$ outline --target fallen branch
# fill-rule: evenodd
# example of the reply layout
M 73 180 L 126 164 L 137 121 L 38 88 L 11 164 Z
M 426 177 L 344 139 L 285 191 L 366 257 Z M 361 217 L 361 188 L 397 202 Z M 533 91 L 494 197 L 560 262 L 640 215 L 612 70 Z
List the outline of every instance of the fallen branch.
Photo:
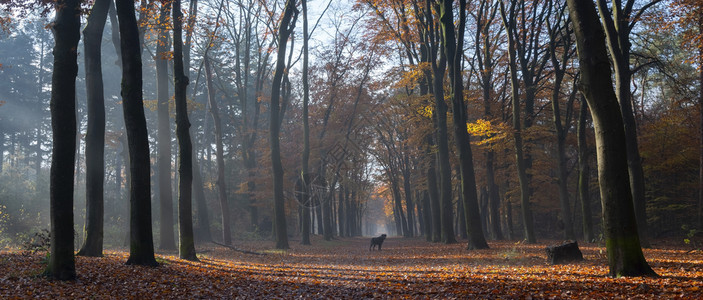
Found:
M 228 248 L 232 250 L 246 254 L 261 255 L 266 255 L 266 253 L 263 253 L 257 252 L 241 249 L 231 246 L 223 244 L 216 242 L 213 241 L 214 244 Z

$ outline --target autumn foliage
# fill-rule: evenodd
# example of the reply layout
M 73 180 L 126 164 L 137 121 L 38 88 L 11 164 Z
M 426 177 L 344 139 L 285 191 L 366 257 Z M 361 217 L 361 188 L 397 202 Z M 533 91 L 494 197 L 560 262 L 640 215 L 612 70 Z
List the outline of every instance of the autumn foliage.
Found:
M 553 266 L 547 264 L 544 248 L 558 240 L 529 245 L 507 241 L 489 242 L 491 249 L 467 251 L 460 244 L 448 245 L 431 244 L 417 239 L 388 238 L 382 251 L 369 252 L 367 238 L 344 238 L 331 241 L 313 240 L 313 246 L 304 246 L 292 241 L 290 251 L 273 250 L 273 242 L 250 242 L 238 244 L 238 248 L 252 250 L 260 255 L 244 253 L 213 245 L 199 247 L 200 264 L 180 259 L 176 253 L 160 253 L 157 258 L 161 264 L 157 268 L 123 265 L 129 253 L 122 251 L 107 251 L 104 258 L 76 257 L 77 280 L 67 282 L 51 281 L 41 275 L 45 253 L 24 254 L 20 251 L 3 251 L 0 256 L 0 298 L 112 298 L 157 299 L 236 298 L 345 298 L 352 299 L 375 298 L 522 298 L 583 299 L 627 298 L 692 299 L 700 297 L 700 283 L 703 278 L 703 252 L 672 248 L 673 241 L 655 243 L 656 249 L 644 249 L 647 259 L 661 278 L 608 278 L 604 246 L 596 244 L 580 245 L 585 260 L 579 263 Z

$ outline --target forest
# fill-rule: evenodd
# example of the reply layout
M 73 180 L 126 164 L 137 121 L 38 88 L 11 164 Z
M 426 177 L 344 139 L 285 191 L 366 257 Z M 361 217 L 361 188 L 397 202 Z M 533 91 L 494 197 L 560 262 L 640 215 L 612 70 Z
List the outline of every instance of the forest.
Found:
M 319 298 L 608 298 L 612 297 L 697 298 L 703 274 L 703 1 L 695 0 L 189 0 L 0 0 L 0 275 L 0 296 L 27 298 L 234 298 L 238 297 Z M 585 260 L 557 265 L 546 263 L 545 247 L 577 240 Z

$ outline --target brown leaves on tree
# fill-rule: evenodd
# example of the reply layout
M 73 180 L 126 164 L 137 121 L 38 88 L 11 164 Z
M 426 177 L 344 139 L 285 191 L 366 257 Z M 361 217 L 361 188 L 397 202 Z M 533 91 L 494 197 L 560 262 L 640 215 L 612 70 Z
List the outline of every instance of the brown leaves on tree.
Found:
M 552 266 L 547 264 L 544 249 L 548 244 L 528 245 L 511 242 L 490 242 L 491 250 L 466 251 L 463 243 L 450 245 L 428 243 L 417 239 L 388 238 L 382 251 L 368 251 L 368 238 L 353 238 L 328 242 L 313 239 L 313 246 L 304 246 L 292 241 L 292 250 L 272 250 L 273 242 L 255 242 L 238 245 L 267 255 L 252 255 L 217 246 L 198 248 L 202 262 L 195 263 L 179 259 L 175 253 L 158 255 L 161 266 L 155 268 L 124 265 L 129 253 L 122 251 L 107 251 L 104 258 L 76 257 L 78 280 L 71 282 L 52 281 L 42 276 L 44 253 L 24 254 L 18 251 L 2 252 L 0 256 L 0 298 L 131 298 L 136 299 L 171 298 L 189 299 L 206 298 L 298 298 L 464 298 L 531 298 L 578 299 L 631 298 L 692 299 L 700 297 L 703 278 L 703 252 L 677 249 L 655 244 L 659 249 L 644 249 L 647 259 L 661 278 L 609 278 L 604 247 L 593 244 L 582 245 L 585 262 L 568 265 Z

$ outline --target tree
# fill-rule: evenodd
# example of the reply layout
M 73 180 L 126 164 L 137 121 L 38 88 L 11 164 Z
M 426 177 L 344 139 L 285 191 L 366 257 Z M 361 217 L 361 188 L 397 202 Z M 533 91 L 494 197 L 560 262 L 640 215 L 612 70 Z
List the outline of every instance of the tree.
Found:
M 157 23 L 157 37 L 156 54 L 154 58 L 156 66 L 157 82 L 157 94 L 158 142 L 157 155 L 158 177 L 158 190 L 160 209 L 160 225 L 159 229 L 160 235 L 160 249 L 171 250 L 176 248 L 174 233 L 173 208 L 173 200 L 171 182 L 171 144 L 169 104 L 170 97 L 169 90 L 169 76 L 168 72 L 169 52 L 169 16 L 171 9 L 173 0 L 161 0 L 160 14 Z
M 195 250 L 194 241 L 192 217 L 192 200 L 193 158 L 192 146 L 189 128 L 190 124 L 188 117 L 186 94 L 188 79 L 185 75 L 183 61 L 182 20 L 181 4 L 179 0 L 173 0 L 173 10 L 174 52 L 174 79 L 176 110 L 176 127 L 179 150 L 178 168 L 179 172 L 178 195 L 179 239 L 179 254 L 180 258 L 192 261 L 198 261 Z
M 55 36 L 54 59 L 54 68 L 52 78 L 52 89 L 50 106 L 52 119 L 52 130 L 54 142 L 50 174 L 51 245 L 49 262 L 47 266 L 47 274 L 53 278 L 61 280 L 72 280 L 76 278 L 74 251 L 73 214 L 74 169 L 76 146 L 76 107 L 75 82 L 78 70 L 77 59 L 77 48 L 80 37 L 80 0 L 61 0 L 56 3 L 56 17 L 51 26 Z
M 104 183 L 105 161 L 104 157 L 105 139 L 105 110 L 102 71 L 101 48 L 102 36 L 111 0 L 97 0 L 94 4 L 83 31 L 86 72 L 86 90 L 88 101 L 88 123 L 86 137 L 85 161 L 86 165 L 86 209 L 85 240 L 83 245 L 77 254 L 87 256 L 102 256 L 103 244 L 104 196 Z
M 278 47 L 276 66 L 271 88 L 270 111 L 270 143 L 273 177 L 274 199 L 274 219 L 276 246 L 277 249 L 288 249 L 288 243 L 285 214 L 283 188 L 283 176 L 284 170 L 281 162 L 280 143 L 280 126 L 282 117 L 280 104 L 281 82 L 285 71 L 285 61 L 286 47 L 288 39 L 294 28 L 298 12 L 295 6 L 295 0 L 287 0 L 285 6 L 282 18 L 278 28 Z
M 572 35 L 569 28 L 568 18 L 565 18 L 566 5 L 558 5 L 555 9 L 556 13 L 556 17 L 555 21 L 547 20 L 547 26 L 550 34 L 548 45 L 549 56 L 553 70 L 553 78 L 554 86 L 552 90 L 551 100 L 554 126 L 556 132 L 557 144 L 557 157 L 559 200 L 562 214 L 562 219 L 564 226 L 564 238 L 568 240 L 576 240 L 574 230 L 570 204 L 569 202 L 568 179 L 568 172 L 566 152 L 566 138 L 572 124 L 573 107 L 573 103 L 576 97 L 576 88 L 573 88 L 568 98 L 565 109 L 565 114 L 562 122 L 561 102 L 561 89 L 567 70 L 568 65 L 575 52 L 573 47 Z
M 632 106 L 631 91 L 631 77 L 634 72 L 630 67 L 631 46 L 630 33 L 646 9 L 662 0 L 652 0 L 637 10 L 634 9 L 635 0 L 626 0 L 623 7 L 623 1 L 613 1 L 609 8 L 605 0 L 598 0 L 598 9 L 604 30 L 615 74 L 615 87 L 624 123 L 630 184 L 632 190 L 634 205 L 639 233 L 642 243 L 645 247 L 649 247 L 647 224 L 645 189 L 645 184 L 643 168 L 637 140 L 637 127 Z
M 482 0 L 479 6 L 479 10 L 476 14 L 476 27 L 475 46 L 476 62 L 480 71 L 479 82 L 481 86 L 484 106 L 484 116 L 489 122 L 493 121 L 492 101 L 493 85 L 493 76 L 496 63 L 493 50 L 494 46 L 497 42 L 492 40 L 490 35 L 492 22 L 494 22 L 497 11 L 497 4 Z M 490 218 L 490 231 L 494 239 L 503 240 L 503 234 L 501 230 L 500 211 L 500 199 L 498 187 L 495 181 L 495 169 L 496 153 L 490 146 L 486 151 L 485 156 L 485 177 L 488 195 L 489 195 Z
M 645 260 L 641 249 L 629 180 L 626 153 L 621 150 L 626 148 L 624 124 L 617 98 L 613 88 L 609 61 L 605 43 L 605 34 L 599 23 L 594 4 L 590 1 L 567 0 L 571 20 L 573 24 L 577 45 L 581 74 L 581 84 L 580 88 L 588 103 L 595 126 L 598 167 L 598 172 L 604 223 L 604 228 L 610 273 L 613 277 L 628 276 L 649 276 L 656 275 Z
M 147 130 L 143 104 L 141 49 L 139 38 L 139 31 L 132 0 L 116 0 L 119 24 L 122 60 L 122 93 L 124 115 L 129 151 L 131 176 L 130 177 L 130 253 L 127 264 L 154 266 L 158 265 L 154 256 L 153 236 L 151 222 L 150 162 Z
M 223 243 L 226 245 L 231 245 L 231 225 L 229 203 L 227 196 L 227 186 L 225 178 L 224 148 L 223 143 L 223 134 L 222 122 L 220 116 L 219 108 L 216 99 L 210 60 L 208 53 L 211 48 L 212 43 L 219 27 L 219 21 L 213 31 L 209 34 L 207 47 L 203 56 L 203 63 L 205 67 L 208 96 L 208 102 L 210 106 L 210 112 L 213 118 L 215 132 L 217 175 L 216 181 L 218 189 L 218 198 L 220 203 L 222 222 Z M 222 10 L 222 4 L 218 11 L 218 20 Z
M 673 22 L 679 27 L 687 28 L 683 42 L 684 49 L 691 49 L 692 62 L 698 60 L 698 78 L 699 86 L 698 95 L 699 121 L 700 131 L 698 134 L 700 140 L 699 151 L 699 169 L 698 174 L 699 178 L 698 191 L 698 198 L 697 225 L 699 230 L 703 230 L 703 112 L 703 82 L 703 68 L 700 63 L 703 62 L 703 43 L 700 42 L 703 37 L 703 3 L 699 0 L 677 0 L 671 2 L 672 9 L 678 12 L 679 16 Z
M 500 1 L 500 9 L 503 22 L 507 32 L 508 46 L 508 52 L 510 75 L 513 123 L 515 148 L 516 163 L 520 188 L 520 194 L 525 240 L 529 243 L 535 243 L 536 239 L 534 233 L 534 229 L 532 213 L 530 206 L 530 193 L 529 182 L 526 163 L 524 155 L 523 143 L 524 139 L 523 134 L 523 130 L 520 119 L 520 111 L 519 84 L 517 72 L 517 44 L 514 37 L 516 29 L 515 22 L 515 15 L 516 11 L 515 6 L 517 2 L 511 0 L 511 5 L 507 13 L 503 1 Z
M 432 87 L 434 98 L 434 103 L 433 118 L 435 121 L 435 138 L 437 145 L 437 157 L 439 169 L 439 187 L 441 231 L 441 238 L 442 242 L 447 244 L 456 243 L 455 235 L 452 224 L 453 218 L 452 203 L 451 166 L 449 160 L 449 148 L 448 144 L 449 136 L 447 128 L 447 115 L 448 107 L 444 98 L 444 75 L 447 63 L 447 58 L 445 53 L 439 50 L 438 33 L 435 28 L 440 25 L 434 23 L 430 9 L 430 0 L 427 1 L 428 13 L 425 15 L 429 28 L 427 32 L 429 35 L 428 41 L 433 41 L 430 52 L 430 59 L 433 72 L 433 83 Z
M 227 188 L 225 178 L 223 140 L 222 124 L 217 103 L 215 96 L 215 89 L 213 83 L 210 60 L 206 52 L 204 59 L 203 57 L 206 75 L 208 95 L 208 99 L 210 106 L 210 112 L 213 118 L 215 130 L 216 146 L 217 179 L 218 197 L 220 203 L 223 228 L 223 242 L 226 246 L 231 244 L 231 225 L 229 203 L 227 197 Z
M 451 90 L 453 121 L 456 147 L 459 154 L 459 163 L 461 179 L 461 189 L 464 211 L 458 213 L 464 213 L 466 220 L 466 227 L 468 235 L 468 249 L 482 249 L 489 248 L 483 233 L 479 212 L 473 161 L 473 156 L 470 141 L 470 137 L 467 130 L 467 108 L 464 102 L 463 83 L 463 77 L 461 73 L 463 42 L 466 23 L 466 0 L 459 0 L 459 26 L 456 37 L 452 10 L 453 0 L 442 0 L 440 10 L 440 20 L 442 28 L 444 51 L 448 61 L 449 74 Z
M 581 203 L 583 223 L 583 235 L 585 241 L 589 242 L 594 240 L 595 236 L 593 229 L 593 225 L 590 201 L 590 165 L 589 163 L 590 149 L 587 144 L 587 138 L 586 133 L 588 109 L 586 99 L 582 96 L 581 98 L 577 129 L 578 149 L 578 163 L 579 167 L 578 188 L 578 192 Z
M 309 92 L 310 92 L 308 75 L 309 57 L 309 38 L 308 23 L 307 0 L 301 0 L 303 19 L 303 68 L 302 73 L 303 95 L 303 110 L 302 114 L 303 118 L 303 142 L 302 165 L 301 177 L 304 181 L 303 185 L 306 192 L 304 195 L 308 198 L 303 199 L 303 205 L 301 205 L 302 212 L 302 239 L 301 243 L 304 245 L 310 245 L 310 231 L 311 227 L 310 216 L 310 207 L 304 204 L 310 201 L 309 185 L 310 183 L 304 180 L 309 172 L 310 140 L 309 111 Z

